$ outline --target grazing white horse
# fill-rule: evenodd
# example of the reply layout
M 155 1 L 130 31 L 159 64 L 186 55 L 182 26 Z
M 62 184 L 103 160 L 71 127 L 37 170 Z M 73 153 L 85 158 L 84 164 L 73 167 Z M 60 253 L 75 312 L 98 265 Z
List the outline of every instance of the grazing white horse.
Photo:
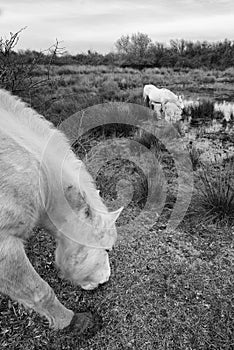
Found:
M 181 96 L 178 96 L 171 91 L 165 88 L 161 88 L 161 89 L 151 84 L 148 84 L 144 86 L 143 93 L 143 98 L 147 106 L 151 108 L 156 104 L 160 104 L 163 110 L 166 103 L 170 102 L 176 104 L 178 108 L 184 109 L 183 101 Z
M 71 150 L 68 140 L 65 135 L 21 101 L 4 90 L 0 90 L 0 291 L 30 308 L 47 317 L 51 327 L 59 330 L 72 324 L 76 328 L 77 334 L 94 325 L 92 313 L 87 312 L 75 314 L 60 303 L 51 287 L 36 272 L 25 254 L 24 242 L 30 235 L 36 225 L 45 229 L 56 238 L 57 246 L 55 254 L 57 266 L 61 269 L 63 276 L 85 289 L 94 289 L 100 284 L 106 282 L 110 276 L 110 267 L 107 249 L 111 249 L 116 240 L 116 233 L 115 222 L 122 209 L 110 213 L 102 201 L 91 177 L 84 165 Z
M 166 121 L 170 123 L 175 123 L 180 120 L 182 119 L 182 112 L 181 108 L 178 107 L 175 103 L 171 102 L 167 102 L 164 106 L 164 116 Z

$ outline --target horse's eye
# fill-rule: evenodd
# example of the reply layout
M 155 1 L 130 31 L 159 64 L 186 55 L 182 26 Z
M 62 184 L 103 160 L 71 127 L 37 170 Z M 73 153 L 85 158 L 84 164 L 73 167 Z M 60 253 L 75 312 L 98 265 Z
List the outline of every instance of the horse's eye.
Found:
M 91 211 L 88 205 L 85 209 L 85 215 L 87 218 L 91 216 Z

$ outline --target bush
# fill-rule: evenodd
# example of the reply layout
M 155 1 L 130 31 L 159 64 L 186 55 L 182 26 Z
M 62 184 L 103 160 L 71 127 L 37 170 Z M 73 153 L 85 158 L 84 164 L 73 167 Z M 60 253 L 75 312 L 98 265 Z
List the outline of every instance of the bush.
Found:
M 202 100 L 198 105 L 192 106 L 191 107 L 191 125 L 193 126 L 197 126 L 205 122 L 207 122 L 211 121 L 214 117 L 214 103 L 208 100 Z
M 114 101 L 117 98 L 120 91 L 120 89 L 117 82 L 113 80 L 108 80 L 103 83 L 103 85 L 99 88 L 99 92 L 103 99 L 106 100 Z
M 203 82 L 208 84 L 211 83 L 215 83 L 216 79 L 214 76 L 207 76 L 203 78 Z
M 0 87 L 17 94 L 22 97 L 22 95 L 29 96 L 32 91 L 43 85 L 47 84 L 50 78 L 50 70 L 53 60 L 58 52 L 58 42 L 47 51 L 47 56 L 44 52 L 24 51 L 26 52 L 21 51 L 17 53 L 14 50 L 18 43 L 22 29 L 15 33 L 10 33 L 9 39 L 4 39 L 0 36 Z M 43 70 L 44 78 L 36 79 L 33 78 L 38 76 Z M 41 66 L 43 63 L 43 69 Z

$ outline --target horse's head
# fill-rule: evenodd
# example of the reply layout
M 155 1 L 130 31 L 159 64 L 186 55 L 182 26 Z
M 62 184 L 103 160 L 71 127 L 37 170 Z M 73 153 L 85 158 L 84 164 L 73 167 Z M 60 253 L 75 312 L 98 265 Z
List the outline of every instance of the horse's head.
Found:
M 62 273 L 62 276 L 70 280 L 75 284 L 80 286 L 84 289 L 91 290 L 104 283 L 110 278 L 110 268 L 108 252 L 112 247 L 116 240 L 117 236 L 115 225 L 115 222 L 120 214 L 122 208 L 114 212 L 97 212 L 86 205 L 79 210 L 74 217 L 68 217 L 62 228 L 58 236 L 56 254 L 56 263 Z

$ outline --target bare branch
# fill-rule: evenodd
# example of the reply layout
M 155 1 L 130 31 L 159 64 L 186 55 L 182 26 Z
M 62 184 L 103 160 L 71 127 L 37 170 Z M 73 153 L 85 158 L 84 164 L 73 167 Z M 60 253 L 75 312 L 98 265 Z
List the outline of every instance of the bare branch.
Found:
M 55 59 L 65 48 L 59 47 L 59 42 L 56 38 L 56 43 L 46 50 L 39 52 L 34 51 L 18 52 L 14 51 L 19 41 L 21 32 L 27 28 L 25 27 L 14 33 L 10 33 L 10 37 L 8 39 L 0 38 L 0 86 L 13 92 L 24 92 L 28 95 L 30 95 L 31 91 L 38 88 L 38 87 L 47 83 L 50 79 L 51 66 Z M 46 67 L 46 76 L 39 80 L 35 78 L 34 72 L 37 72 L 41 64 Z

